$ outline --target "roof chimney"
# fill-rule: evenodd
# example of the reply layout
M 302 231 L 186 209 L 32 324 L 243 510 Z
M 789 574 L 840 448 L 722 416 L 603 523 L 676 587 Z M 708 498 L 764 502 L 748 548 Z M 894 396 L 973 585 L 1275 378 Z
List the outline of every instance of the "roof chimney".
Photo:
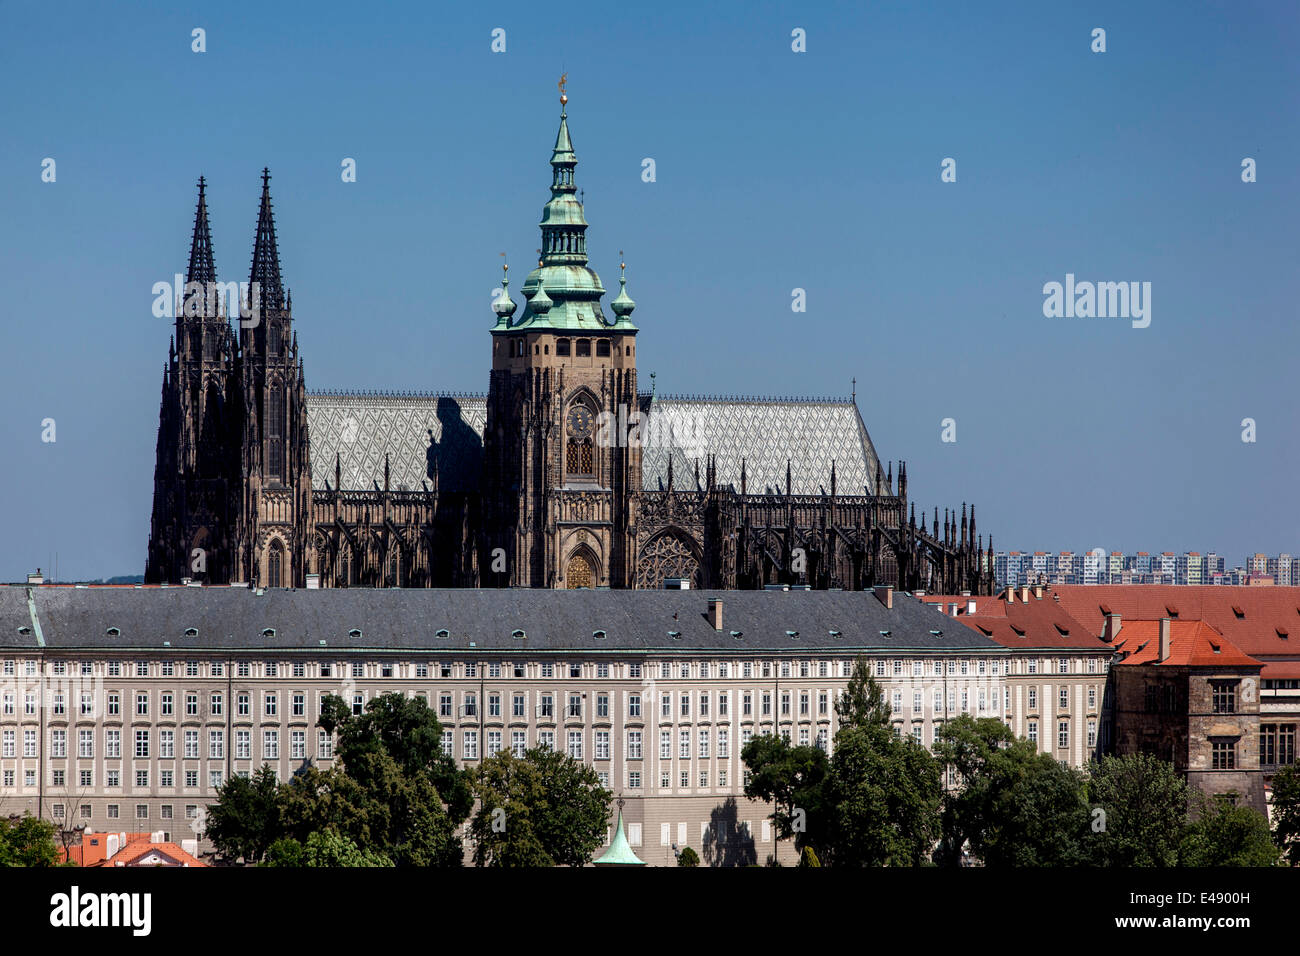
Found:
M 715 598 L 708 600 L 708 617 L 711 625 L 715 631 L 721 631 L 723 626 L 722 621 L 722 611 L 723 603 L 721 599 Z
M 887 609 L 892 610 L 893 604 L 893 585 L 882 585 L 873 587 L 874 592 L 877 597 L 885 607 Z
M 1026 585 L 1021 587 L 1021 595 L 1020 595 L 1022 603 L 1028 603 L 1029 599 L 1029 587 Z
M 320 575 L 317 573 L 310 573 L 306 575 L 306 589 L 319 589 L 320 585 Z
M 1015 603 L 1016 590 L 1014 586 L 1008 586 L 1006 590 L 1005 597 L 1006 603 L 1011 604 Z
M 1116 639 L 1119 632 L 1122 626 L 1121 615 L 1116 612 L 1111 612 L 1106 614 L 1101 639 L 1108 643 L 1113 643 Z
M 1158 662 L 1163 663 L 1170 657 L 1171 647 L 1171 620 L 1167 617 L 1161 617 L 1159 624 L 1159 655 Z
M 1043 586 L 1041 581 L 1036 583 L 1034 587 L 1034 591 L 1035 599 L 1041 600 L 1043 595 Z
M 27 585 L 42 585 L 44 582 L 44 578 L 39 568 L 33 573 L 28 573 L 27 578 Z
M 968 597 L 966 607 L 966 614 L 972 615 L 976 613 L 976 600 L 972 597 Z

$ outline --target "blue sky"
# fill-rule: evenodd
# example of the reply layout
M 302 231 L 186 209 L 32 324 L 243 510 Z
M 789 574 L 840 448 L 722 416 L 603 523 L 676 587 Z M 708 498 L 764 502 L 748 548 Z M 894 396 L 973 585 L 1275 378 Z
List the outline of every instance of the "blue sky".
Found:
M 1250 551 L 1300 551 L 1296 288 L 1300 199 L 1300 15 L 1293 4 L 725 4 L 278 4 L 271 3 L 9 4 L 1 8 L 0 298 L 3 500 L 11 503 L 0 550 L 0 579 L 13 581 L 57 552 L 63 579 L 141 573 L 148 534 L 159 393 L 171 321 L 152 317 L 152 285 L 185 268 L 198 175 L 207 176 L 218 276 L 246 280 L 263 165 L 271 166 L 279 242 L 310 388 L 487 389 L 491 295 L 505 250 L 521 280 L 536 249 L 558 111 L 556 79 L 568 71 L 570 123 L 585 197 L 592 265 L 615 290 L 621 248 L 641 334 L 638 368 L 665 392 L 846 396 L 856 375 L 859 405 L 882 458 L 905 458 L 918 508 L 977 503 L 980 526 L 1000 549 L 1219 550 L 1235 565 Z M 1042 285 L 1070 273 L 1082 280 L 1152 282 L 1152 322 L 1044 317 Z M 944 157 L 957 159 L 957 183 L 939 182 Z M 342 158 L 356 158 L 357 183 L 340 181 Z M 806 289 L 807 313 L 791 313 L 791 289 Z M 1258 182 L 1241 182 L 1242 158 L 1257 160 Z M 1090 52 L 1092 28 L 1106 29 L 1106 53 Z M 207 53 L 191 52 L 192 28 L 206 29 Z M 807 53 L 791 52 L 793 28 L 807 30 Z M 957 442 L 941 442 L 941 420 L 956 419 Z M 57 182 L 41 182 L 43 158 L 57 160 Z M 57 441 L 41 442 L 42 419 L 56 419 Z M 506 29 L 506 53 L 490 52 L 495 27 Z M 656 160 L 657 182 L 641 181 L 643 158 Z M 1257 421 L 1257 442 L 1240 440 L 1245 417 Z

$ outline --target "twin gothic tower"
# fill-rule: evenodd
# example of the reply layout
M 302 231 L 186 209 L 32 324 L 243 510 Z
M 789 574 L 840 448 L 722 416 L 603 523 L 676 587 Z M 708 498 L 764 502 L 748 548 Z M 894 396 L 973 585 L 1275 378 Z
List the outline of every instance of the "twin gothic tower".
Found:
M 302 580 L 306 542 L 310 540 L 311 489 L 304 372 L 293 328 L 291 295 L 282 284 L 269 185 L 269 171 L 265 169 L 247 296 L 221 300 L 207 210 L 205 181 L 201 178 L 186 284 L 175 296 L 175 332 L 164 371 L 155 468 L 153 512 L 145 578 L 150 582 L 193 580 L 216 582 L 277 580 L 286 584 Z M 232 333 L 231 318 L 238 320 L 238 338 Z
M 175 336 L 164 373 L 146 581 L 337 587 L 665 587 L 754 588 L 774 584 L 855 589 L 886 582 L 901 588 L 992 591 L 992 541 L 986 551 L 963 504 L 959 536 L 956 510 L 932 527 L 907 516 L 906 469 L 883 470 L 854 400 L 664 397 L 637 389 L 637 329 L 624 275 L 606 316 L 602 280 L 588 265 L 585 215 L 575 187 L 576 157 L 563 107 L 551 163 L 550 198 L 542 211 L 540 261 L 522 284 L 523 309 L 510 298 L 508 273 L 493 310 L 491 370 L 487 395 L 307 391 L 293 323 L 291 296 L 282 284 L 267 170 L 263 171 L 262 192 L 248 288 L 240 311 L 207 293 L 217 279 L 202 178 L 184 294 L 177 300 Z

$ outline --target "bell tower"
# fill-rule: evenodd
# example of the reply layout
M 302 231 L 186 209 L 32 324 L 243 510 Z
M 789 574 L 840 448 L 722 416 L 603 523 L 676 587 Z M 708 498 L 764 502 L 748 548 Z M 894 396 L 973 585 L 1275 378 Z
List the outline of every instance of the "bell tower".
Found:
M 480 544 L 480 580 L 484 586 L 555 587 L 632 587 L 635 566 L 634 507 L 641 485 L 641 450 L 633 435 L 637 430 L 636 327 L 629 319 L 635 306 L 620 275 L 620 294 L 609 304 L 614 318 L 607 319 L 600 304 L 605 292 L 597 273 L 588 266 L 584 210 L 574 182 L 577 161 L 567 123 L 567 96 L 560 81 L 562 113 L 553 152 L 551 195 L 542 212 L 540 261 L 523 283 L 524 308 L 520 317 L 503 279 L 503 292 L 493 307 L 497 317 L 492 333 L 492 364 L 484 441 L 484 534 Z

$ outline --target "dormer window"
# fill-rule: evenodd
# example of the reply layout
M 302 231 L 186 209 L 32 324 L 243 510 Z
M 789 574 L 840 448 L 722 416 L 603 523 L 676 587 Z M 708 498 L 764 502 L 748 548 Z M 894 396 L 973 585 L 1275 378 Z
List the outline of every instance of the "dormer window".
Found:
M 512 637 L 515 639 L 526 639 L 526 632 L 522 629 L 515 629 L 512 633 Z
M 274 638 L 276 632 L 274 628 L 267 627 L 262 632 L 262 636 L 265 638 Z
M 198 630 L 193 627 L 188 627 L 183 632 L 185 637 L 189 638 L 193 638 L 198 636 Z
M 115 627 L 110 627 L 106 629 L 106 635 L 109 637 L 119 637 L 121 633 L 119 628 Z M 20 632 L 26 632 L 30 630 L 29 628 L 20 628 Z
M 360 629 L 354 628 L 347 633 L 351 639 L 359 639 L 363 636 L 363 632 Z
M 444 628 L 436 630 L 435 637 L 441 639 L 447 639 L 449 636 L 449 631 Z
M 593 638 L 600 640 L 606 639 L 606 631 L 602 630 L 597 630 L 593 632 Z

